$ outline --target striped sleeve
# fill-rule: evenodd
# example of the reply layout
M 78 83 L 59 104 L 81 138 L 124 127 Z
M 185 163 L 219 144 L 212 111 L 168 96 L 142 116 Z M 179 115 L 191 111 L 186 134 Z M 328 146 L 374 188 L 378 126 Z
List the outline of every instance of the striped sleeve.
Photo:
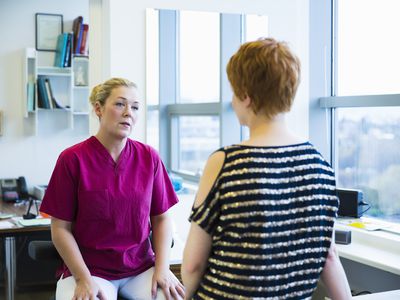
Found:
M 189 221 L 194 222 L 197 224 L 209 234 L 213 233 L 216 227 L 219 220 L 220 212 L 220 205 L 218 199 L 218 194 L 217 190 L 214 185 L 214 188 L 210 192 L 203 203 L 199 207 L 194 207 L 193 205 L 190 217 L 189 216 Z
M 209 234 L 211 235 L 213 233 L 217 226 L 221 212 L 221 208 L 219 200 L 220 192 L 220 173 L 203 203 L 197 207 L 193 206 L 189 219 L 190 222 L 194 222 L 197 224 Z M 223 147 L 214 152 L 221 151 L 226 152 Z

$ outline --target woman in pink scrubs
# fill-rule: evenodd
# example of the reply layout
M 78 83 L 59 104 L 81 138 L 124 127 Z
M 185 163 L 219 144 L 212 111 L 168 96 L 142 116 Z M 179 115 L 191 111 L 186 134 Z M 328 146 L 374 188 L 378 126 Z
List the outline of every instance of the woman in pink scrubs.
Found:
M 90 101 L 99 120 L 100 124 L 97 134 L 78 144 L 64 150 L 59 156 L 40 209 L 52 217 L 51 229 L 53 241 L 64 263 L 58 271 L 60 278 L 57 284 L 56 296 L 57 300 L 100 299 L 115 300 L 119 294 L 128 299 L 179 299 L 184 296 L 184 287 L 169 270 L 169 254 L 172 236 L 170 218 L 167 210 L 178 201 L 163 163 L 155 150 L 149 146 L 128 138 L 137 120 L 137 114 L 140 104 L 136 84 L 121 78 L 112 78 L 94 88 L 90 97 Z M 153 233 L 152 246 L 149 237 L 150 229 Z

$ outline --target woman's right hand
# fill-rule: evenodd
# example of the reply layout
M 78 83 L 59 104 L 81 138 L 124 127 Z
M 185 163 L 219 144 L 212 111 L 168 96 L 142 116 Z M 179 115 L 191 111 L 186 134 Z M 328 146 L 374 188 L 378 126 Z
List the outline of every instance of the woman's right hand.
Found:
M 95 299 L 103 300 L 107 300 L 101 289 L 99 287 L 97 283 L 91 278 L 88 279 L 76 280 L 76 286 L 72 300 L 97 300 Z

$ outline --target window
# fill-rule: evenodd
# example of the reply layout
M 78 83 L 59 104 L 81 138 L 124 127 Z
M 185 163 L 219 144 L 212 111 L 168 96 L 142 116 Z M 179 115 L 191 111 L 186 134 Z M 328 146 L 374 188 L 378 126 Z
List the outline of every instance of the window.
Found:
M 337 60 L 338 75 L 337 92 L 338 96 L 386 94 L 400 93 L 400 82 L 398 79 L 398 71 L 400 67 L 400 39 L 397 38 L 400 32 L 400 19 L 397 14 L 400 10 L 400 1 L 392 0 L 339 0 L 337 18 L 338 25 L 337 42 L 338 55 Z
M 220 41 L 219 13 L 213 13 L 186 11 L 179 12 L 179 63 L 180 71 L 179 75 L 180 97 L 180 102 L 218 102 L 220 98 L 220 87 L 219 83 L 220 69 L 220 49 L 219 45 Z
M 336 9 L 337 33 L 333 38 L 336 42 L 337 55 L 332 59 L 335 63 L 332 67 L 336 74 L 332 91 L 336 96 L 326 98 L 321 105 L 332 110 L 332 116 L 334 165 L 336 170 L 338 187 L 362 189 L 364 196 L 364 201 L 372 205 L 365 215 L 400 223 L 400 192 L 397 184 L 400 180 L 400 115 L 400 94 L 400 82 L 397 78 L 397 71 L 400 67 L 400 58 L 397 54 L 400 50 L 400 42 L 397 37 L 400 32 L 400 21 L 397 16 L 400 6 L 400 2 L 393 0 L 336 0 Z
M 219 120 L 218 116 L 181 116 L 177 118 L 179 137 L 178 142 L 179 148 L 177 152 L 178 156 L 177 162 L 180 163 L 176 169 L 189 174 L 201 175 L 205 162 L 211 153 L 219 147 Z
M 169 170 L 182 176 L 186 179 L 198 180 L 206 161 L 211 153 L 223 145 L 238 143 L 244 135 L 231 107 L 232 92 L 225 71 L 227 62 L 243 41 L 252 40 L 268 35 L 268 17 L 256 15 L 223 14 L 212 12 L 163 10 L 148 9 L 146 17 L 147 72 L 146 76 L 147 118 L 147 142 L 158 149 L 163 160 Z
M 209 105 L 212 103 L 218 103 L 220 99 L 220 69 L 220 14 L 209 12 L 179 11 L 177 23 L 178 33 L 178 58 L 179 72 L 177 78 L 177 83 L 180 92 L 175 103 L 188 104 L 187 106 L 176 105 L 174 112 L 169 109 L 172 124 L 178 124 L 171 127 L 171 136 L 173 143 L 178 146 L 171 145 L 171 169 L 183 175 L 199 177 L 201 173 L 208 156 L 220 146 L 218 107 Z M 198 116 L 199 110 L 213 108 L 217 108 Z M 196 103 L 201 105 L 190 105 Z
M 244 40 L 247 42 L 256 40 L 262 37 L 268 37 L 268 18 L 267 16 L 257 15 L 246 15 L 245 18 L 245 35 Z
M 363 191 L 365 200 L 372 207 L 367 211 L 367 215 L 386 219 L 392 221 L 400 222 L 400 197 L 398 184 L 400 180 L 400 107 L 393 108 L 389 107 L 369 107 L 365 108 L 338 108 L 338 185 L 349 188 L 358 188 Z
M 267 37 L 269 36 L 268 29 L 268 17 L 260 15 L 253 15 L 249 14 L 245 16 L 245 23 L 244 38 L 244 42 L 254 41 L 260 38 Z M 248 127 L 241 126 L 241 139 L 246 141 L 249 137 L 249 131 Z
M 147 114 L 147 143 L 155 148 L 155 149 L 159 149 L 159 113 L 158 109 L 148 109 Z
M 229 104 L 232 96 L 225 72 L 227 60 L 241 43 L 241 15 L 230 15 L 225 18 L 220 13 L 148 9 L 147 14 L 147 47 L 158 51 L 148 51 L 147 62 L 147 90 L 153 89 L 146 94 L 149 99 L 147 109 L 147 139 L 148 143 L 159 149 L 160 154 L 168 169 L 188 179 L 198 180 L 208 156 L 221 145 L 240 141 L 240 127 Z M 228 132 L 222 125 L 232 130 Z M 220 45 L 224 45 L 224 49 L 220 49 Z M 227 21 L 230 26 L 225 25 Z

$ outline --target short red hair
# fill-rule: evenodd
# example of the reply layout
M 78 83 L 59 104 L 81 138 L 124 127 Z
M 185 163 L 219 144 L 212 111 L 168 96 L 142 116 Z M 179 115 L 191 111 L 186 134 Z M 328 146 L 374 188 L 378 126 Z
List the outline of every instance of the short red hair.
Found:
M 243 99 L 248 95 L 252 101 L 252 108 L 255 113 L 263 113 L 270 118 L 281 112 L 286 112 L 290 110 L 300 81 L 300 62 L 296 55 L 292 53 L 287 44 L 283 42 L 279 42 L 272 38 L 263 38 L 252 42 L 248 42 L 242 45 L 239 49 L 231 58 L 227 66 L 227 74 L 234 93 L 239 99 Z

